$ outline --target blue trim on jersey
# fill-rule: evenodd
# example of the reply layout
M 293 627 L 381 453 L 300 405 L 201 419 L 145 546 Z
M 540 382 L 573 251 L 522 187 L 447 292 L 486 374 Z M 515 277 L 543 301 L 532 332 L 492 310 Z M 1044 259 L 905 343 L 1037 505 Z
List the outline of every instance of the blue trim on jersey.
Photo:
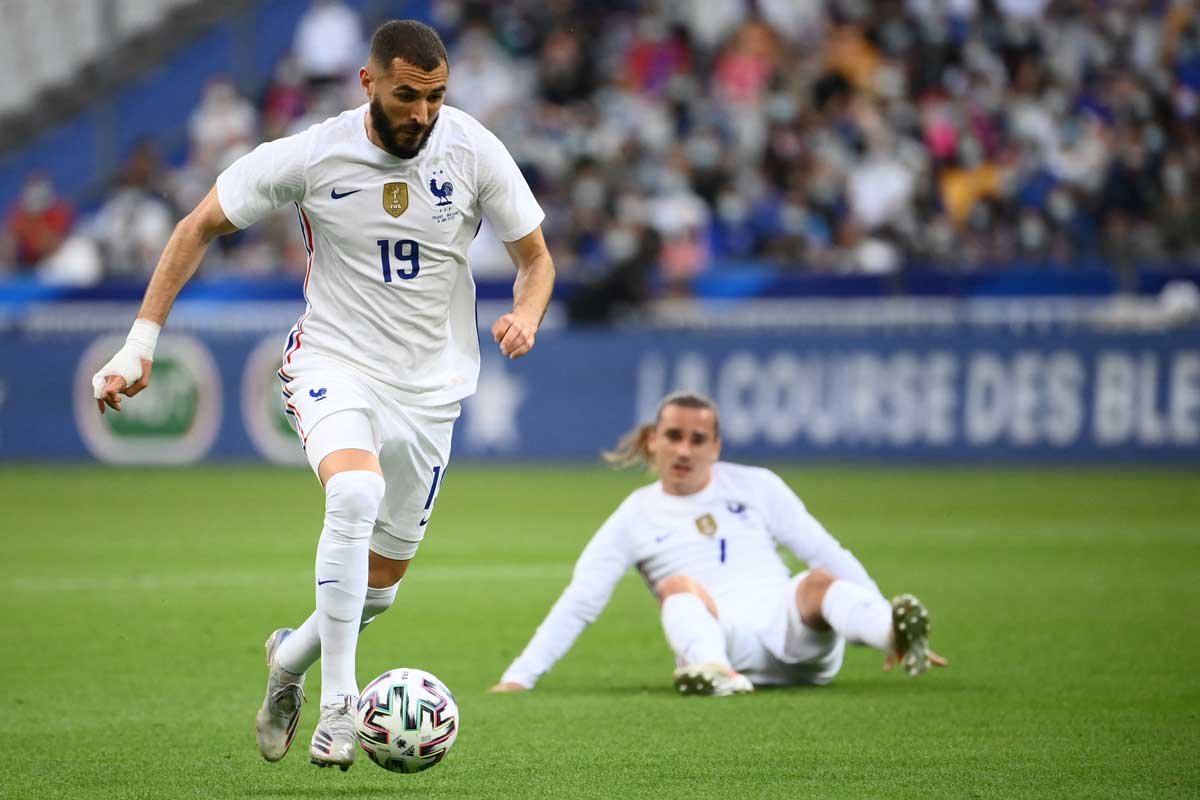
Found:
M 477 349 L 481 351 L 482 349 L 482 341 L 479 334 L 478 300 L 478 291 L 476 286 L 474 309 L 475 327 L 477 338 Z M 475 232 L 472 238 L 472 242 L 477 237 L 483 222 L 482 216 L 479 221 Z
M 296 210 L 306 251 L 310 257 L 313 253 L 313 243 L 309 241 L 307 227 L 304 220 L 299 203 L 294 203 Z

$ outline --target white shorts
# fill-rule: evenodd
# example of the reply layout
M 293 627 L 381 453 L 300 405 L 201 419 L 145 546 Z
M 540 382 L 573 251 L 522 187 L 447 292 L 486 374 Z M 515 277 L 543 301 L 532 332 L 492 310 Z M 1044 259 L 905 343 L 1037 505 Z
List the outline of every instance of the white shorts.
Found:
M 310 465 L 316 474 L 322 459 L 338 449 L 362 449 L 377 454 L 387 486 L 370 543 L 371 550 L 387 558 L 402 560 L 413 558 L 425 534 L 450 456 L 453 426 L 460 413 L 460 402 L 431 407 L 419 407 L 400 403 L 384 385 L 342 365 L 310 358 L 302 365 L 290 364 L 283 389 L 286 415 L 302 441 Z
M 808 627 L 801 621 L 795 598 L 797 585 L 809 574 L 805 571 L 794 576 L 778 589 L 772 590 L 765 604 L 753 610 L 730 609 L 728 613 L 719 607 L 721 625 L 726 637 L 726 650 L 732 667 L 757 685 L 825 685 L 834 678 L 842 665 L 846 641 L 831 631 L 818 631 Z

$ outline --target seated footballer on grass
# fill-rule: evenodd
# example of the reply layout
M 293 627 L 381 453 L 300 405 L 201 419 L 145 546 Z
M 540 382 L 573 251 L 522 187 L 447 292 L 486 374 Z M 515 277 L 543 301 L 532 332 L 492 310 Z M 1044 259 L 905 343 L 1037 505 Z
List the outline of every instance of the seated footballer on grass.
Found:
M 721 447 L 717 411 L 713 401 L 694 393 L 674 393 L 661 401 L 655 422 L 633 430 L 606 459 L 619 466 L 645 462 L 656 470 L 660 480 L 633 492 L 596 533 L 579 558 L 572 579 L 520 656 L 510 665 L 492 691 L 528 690 L 568 651 L 585 627 L 599 616 L 624 572 L 635 566 L 660 601 L 662 626 L 678 663 L 672 680 L 680 693 L 722 696 L 753 691 L 755 685 L 821 685 L 830 682 L 841 667 L 846 642 L 868 645 L 885 652 L 884 670 L 899 662 L 911 676 L 948 662 L 928 648 L 929 614 L 918 599 L 905 593 L 887 602 L 860 562 L 829 534 L 779 476 L 766 469 L 718 461 Z M 793 577 L 776 549 L 781 543 L 810 567 Z

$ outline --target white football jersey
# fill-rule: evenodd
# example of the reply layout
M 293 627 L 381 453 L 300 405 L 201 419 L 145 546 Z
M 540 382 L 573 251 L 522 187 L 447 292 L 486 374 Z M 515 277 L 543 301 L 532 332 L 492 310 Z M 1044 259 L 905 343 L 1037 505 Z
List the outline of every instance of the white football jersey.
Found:
M 652 590 L 664 578 L 677 574 L 689 576 L 702 584 L 716 602 L 723 617 L 742 618 L 762 610 L 791 576 L 777 549 L 782 544 L 812 569 L 823 567 L 839 578 L 879 591 L 859 561 L 824 529 L 780 477 L 766 469 L 721 462 L 714 465 L 711 482 L 701 491 L 684 497 L 665 493 L 661 481 L 634 491 L 599 529 L 580 556 L 570 582 L 523 653 L 512 664 L 502 679 L 530 686 L 568 650 L 585 627 L 598 617 L 624 573 L 635 567 Z
M 545 216 L 508 151 L 497 138 L 467 113 L 444 105 L 425 147 L 412 159 L 400 159 L 374 145 L 366 135 L 367 104 L 324 121 L 299 134 L 263 144 L 231 165 L 217 178 L 217 197 L 228 220 L 243 229 L 286 203 L 295 203 L 309 258 L 304 287 L 307 309 L 285 340 L 282 373 L 290 381 L 289 366 L 314 356 L 346 364 L 396 389 L 407 402 L 422 406 L 443 405 L 463 398 L 475 392 L 480 360 L 473 280 L 466 255 L 485 215 L 501 241 L 513 242 L 536 230 Z

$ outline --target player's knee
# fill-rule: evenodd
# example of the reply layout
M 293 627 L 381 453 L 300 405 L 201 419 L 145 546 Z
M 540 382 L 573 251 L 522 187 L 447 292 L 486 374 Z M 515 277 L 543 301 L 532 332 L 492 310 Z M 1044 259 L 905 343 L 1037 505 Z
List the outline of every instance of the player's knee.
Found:
M 354 538 L 365 538 L 369 536 L 384 495 L 385 483 L 381 475 L 364 469 L 337 473 L 326 482 L 326 519 L 331 528 Z
M 657 584 L 656 591 L 660 602 L 675 594 L 688 593 L 699 594 L 700 585 L 696 580 L 686 575 L 676 574 L 665 578 Z
M 797 586 L 796 595 L 797 608 L 803 621 L 811 627 L 818 627 L 823 622 L 822 605 L 826 593 L 836 578 L 826 570 L 818 568 L 810 572 Z

